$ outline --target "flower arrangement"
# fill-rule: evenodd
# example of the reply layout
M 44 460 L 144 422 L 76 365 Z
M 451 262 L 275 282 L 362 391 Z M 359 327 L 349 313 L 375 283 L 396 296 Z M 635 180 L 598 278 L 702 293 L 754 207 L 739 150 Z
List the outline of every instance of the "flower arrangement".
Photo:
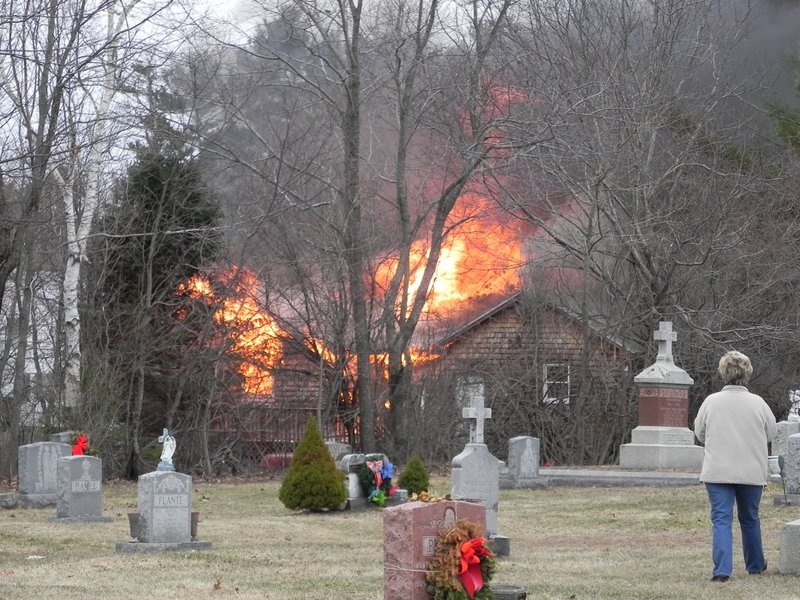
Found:
M 358 469 L 359 482 L 365 495 L 369 501 L 379 506 L 385 506 L 388 497 L 394 494 L 398 487 L 392 483 L 392 478 L 394 474 L 394 465 L 390 462 L 381 454 L 370 454 L 365 456 L 365 461 Z
M 75 456 L 79 456 L 89 453 L 89 448 L 88 439 L 86 435 L 80 434 L 74 438 L 71 455 Z
M 94 448 L 90 448 L 87 434 L 78 434 L 73 439 L 72 444 L 71 455 L 76 456 L 89 455 L 87 456 L 100 457 L 99 452 Z
M 449 530 L 442 533 L 437 542 L 436 553 L 429 563 L 426 579 L 429 592 L 433 600 L 490 600 L 495 597 L 486 584 L 491 580 L 495 569 L 494 554 L 488 549 L 484 538 L 478 535 L 478 529 L 476 525 L 464 519 L 458 519 Z

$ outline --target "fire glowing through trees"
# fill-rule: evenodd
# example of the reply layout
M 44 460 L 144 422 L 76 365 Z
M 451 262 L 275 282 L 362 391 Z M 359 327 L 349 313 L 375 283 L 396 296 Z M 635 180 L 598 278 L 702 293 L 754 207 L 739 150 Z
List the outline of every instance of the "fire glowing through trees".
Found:
M 510 219 L 503 219 L 486 199 L 476 193 L 467 193 L 460 198 L 448 221 L 448 233 L 440 255 L 431 289 L 428 293 L 423 313 L 425 318 L 447 320 L 470 308 L 477 299 L 484 297 L 501 297 L 517 291 L 520 283 L 519 269 L 524 259 L 520 232 L 510 225 Z M 268 396 L 272 394 L 274 382 L 273 371 L 282 365 L 284 343 L 290 337 L 259 300 L 263 286 L 255 274 L 239 267 L 234 267 L 221 276 L 227 295 L 218 295 L 209 279 L 199 275 L 190 279 L 179 291 L 218 307 L 213 318 L 225 332 L 226 353 L 239 359 L 238 370 L 243 379 L 242 391 L 253 396 Z M 418 290 L 428 254 L 427 244 L 419 240 L 412 245 L 409 278 L 409 295 Z M 375 286 L 382 296 L 398 265 L 397 254 L 378 261 L 375 272 Z M 409 355 L 415 364 L 437 358 L 421 348 L 411 348 Z M 308 336 L 306 347 L 332 360 L 323 342 Z M 375 364 L 385 366 L 386 355 L 378 353 L 373 358 Z
M 261 285 L 254 273 L 238 268 L 232 268 L 226 278 L 233 294 L 226 298 L 217 298 L 210 281 L 200 276 L 193 277 L 181 291 L 186 292 L 195 297 L 206 299 L 211 303 L 222 305 L 214 314 L 214 320 L 226 330 L 226 352 L 242 357 L 238 369 L 243 378 L 243 391 L 254 396 L 270 396 L 273 390 L 273 379 L 272 370 L 280 365 L 283 355 L 283 340 L 288 337 L 268 312 L 262 307 L 257 299 Z
M 520 286 L 520 267 L 523 262 L 523 252 L 520 232 L 510 225 L 510 218 L 502 219 L 485 198 L 475 193 L 461 195 L 448 220 L 449 233 L 441 251 L 431 288 L 427 296 L 424 313 L 430 316 L 443 317 L 461 312 L 474 299 L 485 296 L 497 296 L 512 293 Z M 411 251 L 409 281 L 409 295 L 414 295 L 419 288 L 429 252 L 426 242 L 418 241 L 413 244 Z M 398 259 L 395 255 L 380 261 L 375 272 L 375 285 L 381 291 L 385 291 L 397 269 Z

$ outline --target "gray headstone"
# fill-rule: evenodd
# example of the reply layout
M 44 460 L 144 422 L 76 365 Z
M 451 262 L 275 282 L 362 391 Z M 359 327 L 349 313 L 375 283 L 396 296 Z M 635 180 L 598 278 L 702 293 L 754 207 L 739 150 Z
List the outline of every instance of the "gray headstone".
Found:
M 67 444 L 72 446 L 73 441 L 76 436 L 75 432 L 71 431 L 65 431 L 56 433 L 50 435 L 50 441 L 56 443 L 60 443 Z
M 360 465 L 365 463 L 365 454 L 349 454 L 342 457 L 340 464 L 340 469 L 346 473 L 354 472 L 356 468 Z
M 776 436 L 771 445 L 771 454 L 773 455 L 786 457 L 788 453 L 788 439 L 790 435 L 796 434 L 800 433 L 800 422 L 780 421 L 782 422 L 777 423 L 777 431 Z
M 490 584 L 489 586 L 494 594 L 495 600 L 527 600 L 527 593 L 524 588 L 516 585 L 498 584 Z
M 489 451 L 485 444 L 471 443 L 466 445 L 464 450 L 452 460 L 452 480 L 451 497 L 455 500 L 468 500 L 481 503 L 486 509 L 486 530 L 488 535 L 493 535 L 497 533 L 497 515 L 499 500 L 499 487 L 500 463 Z
M 352 448 L 350 445 L 339 442 L 333 441 L 326 441 L 325 444 L 329 451 L 335 462 L 339 463 L 344 456 L 352 454 Z
M 107 520 L 102 518 L 102 462 L 99 458 L 90 456 L 69 456 L 58 459 L 57 519 L 92 520 Z
M 800 494 L 800 434 L 793 434 L 788 437 L 788 446 L 787 453 L 784 464 L 786 491 L 789 494 Z
M 38 442 L 32 444 L 20 446 L 18 450 L 18 480 L 19 502 L 23 507 L 36 508 L 55 505 L 57 501 L 57 489 L 58 485 L 57 470 L 58 459 L 71 455 L 71 445 L 51 442 Z
M 138 527 L 139 541 L 147 543 L 182 543 L 191 541 L 191 519 L 192 477 L 186 474 L 167 471 L 157 471 L 140 476 L 138 482 L 138 503 L 140 516 Z
M 539 475 L 540 449 L 540 442 L 539 438 L 528 436 L 520 436 L 509 439 L 508 447 L 508 474 L 509 478 L 516 481 L 528 479 L 536 479 Z

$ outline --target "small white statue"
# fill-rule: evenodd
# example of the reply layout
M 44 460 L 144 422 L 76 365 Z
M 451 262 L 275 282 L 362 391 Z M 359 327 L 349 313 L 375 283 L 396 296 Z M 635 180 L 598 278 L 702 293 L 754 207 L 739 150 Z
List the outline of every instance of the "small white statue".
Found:
M 168 429 L 164 427 L 162 435 L 158 439 L 159 442 L 163 444 L 162 451 L 158 468 L 160 470 L 174 470 L 172 459 L 177 445 L 174 437 L 170 435 Z

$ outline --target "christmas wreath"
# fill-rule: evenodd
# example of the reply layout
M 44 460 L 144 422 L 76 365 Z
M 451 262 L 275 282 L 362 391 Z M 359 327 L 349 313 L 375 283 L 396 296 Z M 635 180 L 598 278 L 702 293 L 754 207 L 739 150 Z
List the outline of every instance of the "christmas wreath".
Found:
M 449 530 L 441 534 L 437 542 L 435 555 L 429 563 L 426 575 L 428 590 L 433 600 L 492 600 L 494 595 L 487 585 L 494 573 L 495 565 L 494 554 L 487 548 L 484 537 L 478 537 L 478 529 L 476 525 L 464 519 L 458 519 Z
M 389 496 L 394 494 L 398 487 L 392 483 L 392 478 L 394 474 L 394 465 L 390 462 L 381 454 L 371 454 L 365 456 L 365 462 L 360 465 L 358 471 L 359 481 L 363 492 L 369 501 L 380 506 L 385 506 Z

